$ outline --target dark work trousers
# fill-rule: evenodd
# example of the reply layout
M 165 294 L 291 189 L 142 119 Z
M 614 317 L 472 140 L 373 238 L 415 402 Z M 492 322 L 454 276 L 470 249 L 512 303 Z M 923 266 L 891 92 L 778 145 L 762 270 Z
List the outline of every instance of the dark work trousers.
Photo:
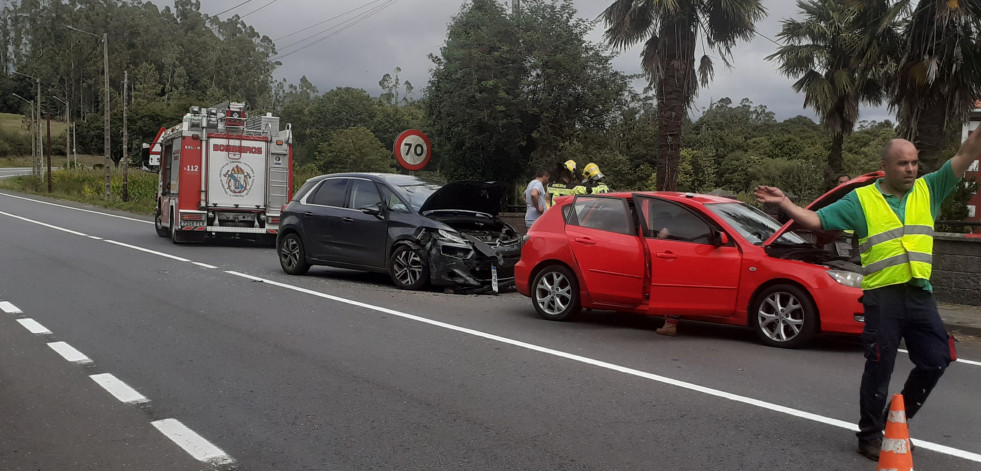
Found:
M 858 438 L 863 441 L 882 437 L 885 424 L 884 410 L 889 397 L 888 390 L 900 340 L 905 339 L 909 357 L 915 366 L 906 381 L 902 391 L 907 418 L 912 418 L 921 407 L 950 362 L 948 336 L 938 312 L 932 293 L 906 283 L 868 290 L 863 293 L 863 302 L 865 313 L 865 324 L 862 336 L 866 361 L 860 389 L 860 416 Z

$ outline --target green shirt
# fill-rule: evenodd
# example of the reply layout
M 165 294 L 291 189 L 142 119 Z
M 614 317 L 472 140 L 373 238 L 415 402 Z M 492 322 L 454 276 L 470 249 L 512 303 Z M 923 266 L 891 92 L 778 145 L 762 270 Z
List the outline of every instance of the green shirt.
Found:
M 821 223 L 822 228 L 826 230 L 852 230 L 859 239 L 868 237 L 868 229 L 866 219 L 857 195 L 853 190 L 838 201 L 816 211 Z M 930 192 L 931 211 L 934 221 L 938 217 L 944 200 L 952 193 L 960 179 L 954 173 L 948 160 L 939 170 L 925 175 L 919 178 L 924 179 Z M 901 222 L 905 223 L 906 200 L 911 191 L 907 191 L 901 199 L 891 194 L 881 193 L 889 206 L 897 216 Z M 932 292 L 932 287 L 928 279 L 918 279 L 914 278 L 909 283 Z M 874 184 L 881 194 L 880 178 Z

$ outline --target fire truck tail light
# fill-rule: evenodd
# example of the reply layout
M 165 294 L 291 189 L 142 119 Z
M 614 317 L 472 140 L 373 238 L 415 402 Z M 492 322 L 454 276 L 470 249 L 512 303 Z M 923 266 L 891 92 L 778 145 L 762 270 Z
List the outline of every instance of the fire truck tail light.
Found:
M 198 134 L 192 134 L 191 138 L 195 140 L 200 140 L 200 135 Z
M 181 217 L 182 220 L 195 221 L 200 221 L 204 220 L 204 216 L 206 216 L 202 213 L 192 213 L 188 214 L 182 214 Z
M 279 224 L 280 222 L 280 218 L 278 217 L 272 217 L 269 219 L 269 223 L 272 224 Z
M 276 145 L 281 146 L 285 143 L 284 142 L 283 140 L 277 140 L 276 143 Z

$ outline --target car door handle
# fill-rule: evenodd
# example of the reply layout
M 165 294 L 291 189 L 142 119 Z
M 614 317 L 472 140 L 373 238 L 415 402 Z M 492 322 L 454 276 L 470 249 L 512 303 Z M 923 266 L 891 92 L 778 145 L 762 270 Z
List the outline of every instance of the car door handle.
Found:
M 311 211 L 305 211 L 304 214 L 306 216 L 313 216 L 313 212 Z
M 345 222 L 349 223 L 354 221 L 354 219 L 350 217 L 346 217 L 342 218 L 342 221 Z
M 577 237 L 573 240 L 582 244 L 587 245 L 594 245 L 597 243 L 588 237 Z
M 676 255 L 670 252 L 660 252 L 656 254 L 656 257 L 664 259 L 676 259 L 677 257 Z

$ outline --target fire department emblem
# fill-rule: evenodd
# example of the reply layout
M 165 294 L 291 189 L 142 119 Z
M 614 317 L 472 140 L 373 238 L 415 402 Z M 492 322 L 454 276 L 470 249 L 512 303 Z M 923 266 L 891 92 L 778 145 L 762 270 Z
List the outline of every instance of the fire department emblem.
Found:
M 255 173 L 251 167 L 243 162 L 230 162 L 223 167 L 220 174 L 223 180 L 222 188 L 227 195 L 232 196 L 244 197 L 249 193 L 252 188 Z

